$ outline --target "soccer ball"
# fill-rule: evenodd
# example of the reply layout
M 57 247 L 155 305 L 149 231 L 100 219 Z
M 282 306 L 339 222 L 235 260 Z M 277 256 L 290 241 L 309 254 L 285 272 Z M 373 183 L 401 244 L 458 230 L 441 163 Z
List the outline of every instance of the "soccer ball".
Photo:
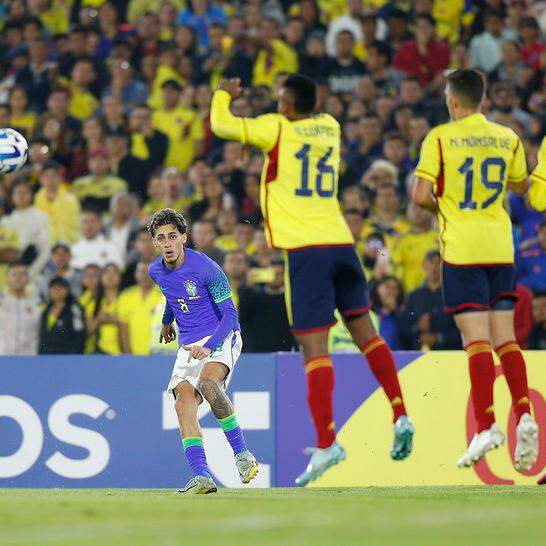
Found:
M 10 128 L 2 128 L 0 131 L 0 174 L 8 173 L 19 169 L 26 163 L 28 155 L 28 144 L 25 138 L 18 132 Z

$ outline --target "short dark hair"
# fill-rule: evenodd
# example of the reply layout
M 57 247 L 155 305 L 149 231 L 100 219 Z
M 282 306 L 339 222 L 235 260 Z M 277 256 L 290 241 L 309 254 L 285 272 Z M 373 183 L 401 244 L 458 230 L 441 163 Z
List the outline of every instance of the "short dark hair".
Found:
M 386 64 L 389 65 L 391 64 L 392 54 L 392 50 L 390 46 L 385 42 L 379 40 L 375 40 L 368 46 L 368 50 L 372 48 L 376 50 L 378 55 L 386 59 Z
M 283 87 L 291 93 L 294 99 L 294 106 L 297 112 L 305 114 L 309 114 L 313 112 L 316 105 L 317 95 L 317 91 L 315 82 L 306 76 L 299 74 L 292 74 L 284 82 Z
M 159 227 L 171 224 L 182 234 L 185 234 L 187 230 L 187 222 L 182 214 L 170 208 L 166 208 L 154 213 L 148 225 L 148 231 L 151 233 L 152 237 L 155 236 L 155 232 Z
M 161 85 L 161 89 L 169 89 L 174 90 L 179 92 L 183 89 L 179 82 L 173 79 L 168 79 Z
M 447 83 L 452 93 L 458 97 L 465 106 L 472 107 L 478 107 L 483 98 L 485 90 L 485 84 L 483 76 L 477 71 L 472 69 L 459 69 L 450 73 L 447 77 Z
M 422 14 L 418 14 L 415 18 L 415 22 L 416 22 L 421 19 L 421 20 L 425 20 L 433 27 L 435 27 L 436 23 L 436 21 L 434 17 L 428 13 L 420 13 Z
M 407 140 L 405 136 L 400 132 L 396 130 L 392 130 L 387 132 L 386 132 L 383 137 L 384 142 L 396 140 L 400 141 L 407 145 Z

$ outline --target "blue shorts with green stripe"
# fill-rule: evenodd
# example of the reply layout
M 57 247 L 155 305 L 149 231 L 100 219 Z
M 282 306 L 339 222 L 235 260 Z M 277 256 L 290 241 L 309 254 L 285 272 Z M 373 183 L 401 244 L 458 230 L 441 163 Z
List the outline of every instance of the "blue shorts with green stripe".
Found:
M 294 334 L 304 334 L 329 328 L 335 324 L 334 312 L 336 307 L 344 317 L 359 316 L 370 310 L 370 303 L 367 282 L 355 249 L 353 245 L 332 246 L 334 245 L 309 247 L 287 251 L 285 277 L 287 314 Z

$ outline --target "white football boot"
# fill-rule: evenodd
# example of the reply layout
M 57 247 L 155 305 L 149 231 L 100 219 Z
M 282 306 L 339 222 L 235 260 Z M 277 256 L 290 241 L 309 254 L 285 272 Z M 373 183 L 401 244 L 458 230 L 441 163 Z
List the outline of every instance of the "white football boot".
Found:
M 537 459 L 538 455 L 538 425 L 529 413 L 524 413 L 521 417 L 516 429 L 516 445 L 514 457 L 514 466 L 519 471 L 527 471 L 533 466 Z
M 475 434 L 466 452 L 458 461 L 457 466 L 460 468 L 469 467 L 480 461 L 487 452 L 498 447 L 503 444 L 505 440 L 505 436 L 496 423 L 493 423 L 491 427 L 479 433 Z

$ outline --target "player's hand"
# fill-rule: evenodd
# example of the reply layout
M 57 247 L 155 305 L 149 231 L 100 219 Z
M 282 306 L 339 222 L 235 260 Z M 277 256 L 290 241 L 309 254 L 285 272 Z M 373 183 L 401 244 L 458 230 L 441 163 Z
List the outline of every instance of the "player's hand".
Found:
M 240 78 L 232 78 L 227 80 L 225 79 L 219 81 L 217 89 L 219 90 L 223 90 L 227 92 L 231 95 L 232 99 L 236 99 L 242 94 L 243 90 Z
M 189 363 L 193 357 L 195 360 L 201 360 L 209 356 L 212 352 L 210 348 L 202 346 L 194 345 L 190 345 L 188 346 L 183 346 L 183 349 L 189 352 L 187 362 Z
M 162 327 L 159 338 L 159 343 L 163 343 L 167 344 L 170 343 L 176 339 L 176 332 L 172 324 L 164 324 Z

